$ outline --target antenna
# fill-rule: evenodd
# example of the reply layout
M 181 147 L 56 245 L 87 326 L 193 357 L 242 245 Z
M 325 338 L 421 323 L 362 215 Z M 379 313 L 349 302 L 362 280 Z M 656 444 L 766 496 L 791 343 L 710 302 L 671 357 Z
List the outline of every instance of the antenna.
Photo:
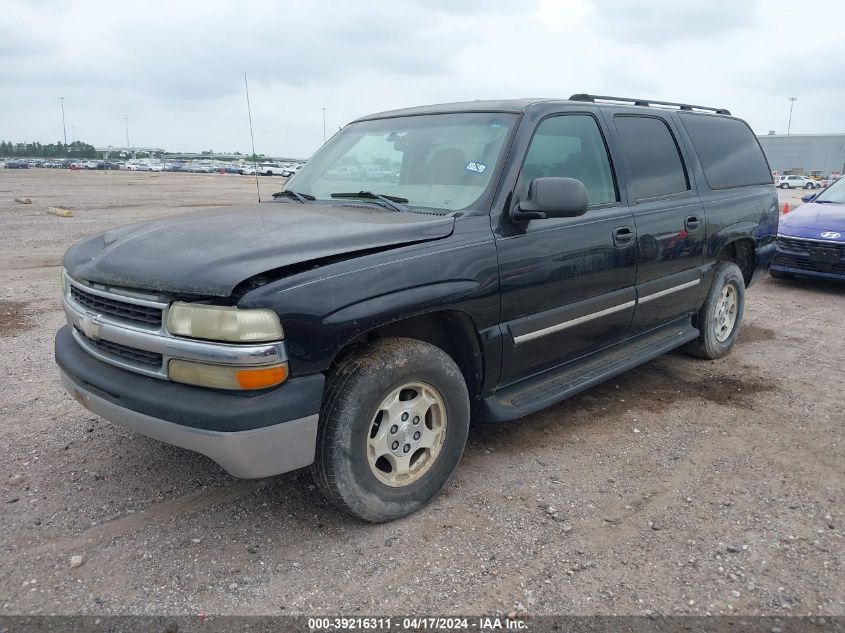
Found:
M 253 159 L 257 194 L 259 203 L 261 202 L 257 163 L 257 157 L 255 150 L 253 128 L 248 86 L 247 74 L 245 71 L 244 76 L 246 92 L 246 96 L 249 119 L 250 133 L 251 138 Z

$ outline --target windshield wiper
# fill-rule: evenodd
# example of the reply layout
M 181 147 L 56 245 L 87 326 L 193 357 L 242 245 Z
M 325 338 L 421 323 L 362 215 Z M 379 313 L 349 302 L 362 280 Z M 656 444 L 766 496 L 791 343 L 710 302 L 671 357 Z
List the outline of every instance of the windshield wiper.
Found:
M 307 194 L 298 193 L 294 191 L 288 190 L 283 190 L 273 194 L 272 196 L 274 200 L 278 200 L 285 197 L 296 199 L 299 203 L 304 203 L 315 200 L 314 196 Z
M 369 191 L 360 191 L 356 193 L 334 193 L 330 194 L 331 198 L 344 198 L 363 199 L 376 200 L 398 212 L 406 212 L 410 210 L 401 204 L 410 201 L 406 198 L 395 196 L 377 194 Z

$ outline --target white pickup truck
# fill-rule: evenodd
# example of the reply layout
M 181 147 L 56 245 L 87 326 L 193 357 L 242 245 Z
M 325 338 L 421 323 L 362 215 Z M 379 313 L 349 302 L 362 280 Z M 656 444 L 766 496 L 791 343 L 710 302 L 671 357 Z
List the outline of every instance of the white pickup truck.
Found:
M 283 175 L 283 173 L 287 168 L 282 166 L 275 163 L 262 163 L 259 168 L 258 171 L 259 174 L 267 176 L 278 175 Z

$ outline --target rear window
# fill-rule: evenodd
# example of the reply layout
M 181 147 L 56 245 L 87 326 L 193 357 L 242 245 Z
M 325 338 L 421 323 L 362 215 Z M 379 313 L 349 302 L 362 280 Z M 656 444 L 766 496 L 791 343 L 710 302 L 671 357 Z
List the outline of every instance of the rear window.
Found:
M 755 136 L 748 126 L 740 120 L 719 116 L 695 114 L 679 114 L 701 163 L 707 182 L 712 189 L 720 189 L 772 183 L 772 176 L 764 155 Z
M 660 118 L 625 115 L 617 115 L 614 120 L 621 139 L 631 176 L 631 186 L 635 199 L 640 200 L 680 193 L 689 190 L 689 183 L 676 141 L 666 123 Z

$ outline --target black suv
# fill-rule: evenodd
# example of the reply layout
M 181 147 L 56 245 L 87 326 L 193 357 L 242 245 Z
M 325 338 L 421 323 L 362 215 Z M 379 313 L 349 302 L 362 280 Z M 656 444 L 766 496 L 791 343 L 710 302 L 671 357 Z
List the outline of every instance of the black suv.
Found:
M 208 455 L 236 477 L 264 477 L 309 466 L 319 487 L 338 507 L 372 522 L 397 518 L 421 508 L 440 490 L 460 462 L 470 421 L 514 421 L 680 346 L 699 357 L 713 359 L 730 352 L 742 323 L 746 287 L 769 268 L 778 221 L 777 197 L 766 158 L 748 125 L 724 109 L 576 94 L 568 100 L 480 101 L 413 108 L 363 117 L 334 135 L 270 202 L 235 208 L 208 210 L 108 231 L 73 246 L 65 255 L 64 306 L 69 323 L 57 333 L 55 351 L 65 387 L 89 410 L 140 433 Z

